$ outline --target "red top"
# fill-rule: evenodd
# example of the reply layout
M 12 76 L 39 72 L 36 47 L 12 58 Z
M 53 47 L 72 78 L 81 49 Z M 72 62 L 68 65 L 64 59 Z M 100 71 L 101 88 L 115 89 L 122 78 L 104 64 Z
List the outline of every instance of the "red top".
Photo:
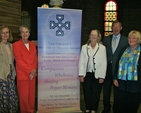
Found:
M 21 40 L 18 41 L 13 44 L 13 50 L 16 63 L 16 70 L 17 76 L 17 80 L 27 80 L 31 79 L 29 77 L 31 71 L 33 70 L 37 70 L 37 52 L 36 47 L 34 43 L 30 41 L 28 41 L 29 45 L 29 51 L 27 48 L 24 44 L 25 43 Z

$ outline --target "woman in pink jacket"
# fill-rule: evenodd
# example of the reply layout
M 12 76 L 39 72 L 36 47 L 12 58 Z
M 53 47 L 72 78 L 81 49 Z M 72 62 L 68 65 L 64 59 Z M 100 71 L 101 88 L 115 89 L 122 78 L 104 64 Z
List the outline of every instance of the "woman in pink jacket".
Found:
M 20 113 L 34 113 L 35 103 L 35 81 L 37 73 L 37 56 L 36 47 L 34 43 L 28 40 L 28 39 L 30 35 L 30 30 L 25 26 L 21 26 L 19 30 L 20 30 L 20 33 L 21 39 L 13 44 L 13 50 L 16 63 L 17 82 L 17 84 L 18 92 L 20 104 Z

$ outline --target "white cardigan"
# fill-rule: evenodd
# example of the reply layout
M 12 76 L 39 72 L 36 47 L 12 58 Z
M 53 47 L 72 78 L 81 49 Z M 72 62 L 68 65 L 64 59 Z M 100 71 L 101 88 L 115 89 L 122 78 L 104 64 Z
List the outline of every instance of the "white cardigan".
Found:
M 102 78 L 104 79 L 106 75 L 107 64 L 106 49 L 104 45 L 100 44 L 97 43 L 95 47 L 95 52 L 94 52 L 95 56 L 94 57 L 95 61 L 94 59 L 95 63 L 95 78 Z M 82 46 L 82 49 L 80 54 L 79 65 L 79 76 L 84 76 L 84 77 L 86 76 L 86 72 L 88 59 L 88 55 L 90 51 L 89 52 L 90 45 L 85 44 L 85 45 Z M 97 52 L 97 50 L 98 46 L 99 48 Z M 96 52 L 96 55 L 95 53 Z

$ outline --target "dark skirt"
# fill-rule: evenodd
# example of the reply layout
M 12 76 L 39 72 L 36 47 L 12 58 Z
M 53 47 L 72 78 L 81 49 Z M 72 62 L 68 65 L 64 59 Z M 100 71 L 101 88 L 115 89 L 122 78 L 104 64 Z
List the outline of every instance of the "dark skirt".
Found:
M 15 83 L 15 78 L 13 81 L 12 72 L 12 67 L 10 70 L 10 73 L 7 77 L 7 81 L 5 81 L 1 79 L 0 80 L 0 113 L 9 113 L 13 112 L 11 113 L 16 113 L 18 109 L 19 105 L 18 104 L 18 100 L 17 91 Z

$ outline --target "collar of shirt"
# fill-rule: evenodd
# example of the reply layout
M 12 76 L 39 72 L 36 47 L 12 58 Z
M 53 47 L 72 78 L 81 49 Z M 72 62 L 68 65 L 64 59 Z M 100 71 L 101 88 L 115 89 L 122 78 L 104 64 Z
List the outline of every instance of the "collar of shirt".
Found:
M 112 38 L 117 37 L 116 40 L 119 41 L 121 34 L 116 35 L 118 36 L 113 35 Z

